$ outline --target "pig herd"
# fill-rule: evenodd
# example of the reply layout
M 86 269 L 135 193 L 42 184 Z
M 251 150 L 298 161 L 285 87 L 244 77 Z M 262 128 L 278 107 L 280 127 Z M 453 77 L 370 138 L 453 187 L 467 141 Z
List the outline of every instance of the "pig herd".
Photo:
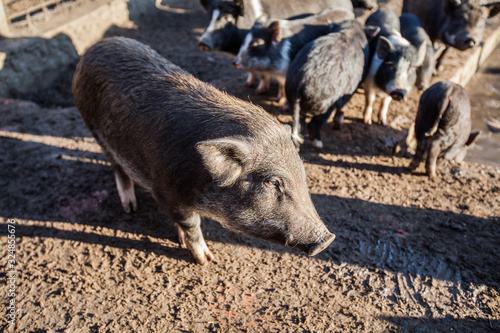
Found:
M 247 86 L 253 86 L 258 78 L 257 92 L 265 93 L 273 79 L 278 82 L 278 101 L 293 115 L 293 127 L 283 125 L 259 107 L 232 97 L 198 80 L 141 43 L 125 38 L 106 39 L 91 47 L 80 60 L 73 81 L 73 93 L 76 104 L 87 126 L 113 166 L 119 197 L 125 211 L 136 210 L 135 183 L 150 192 L 163 212 L 176 224 L 181 246 L 186 247 L 200 264 L 214 258 L 203 238 L 200 217 L 212 218 L 229 229 L 295 247 L 313 256 L 327 247 L 334 239 L 318 215 L 308 192 L 304 167 L 297 150 L 304 141 L 304 127 L 315 149 L 322 149 L 321 128 L 334 113 L 334 128 L 341 128 L 345 106 L 360 87 L 365 93 L 364 123 L 371 125 L 374 99 L 379 95 L 382 99 L 378 120 L 386 125 L 388 107 L 392 100 L 403 101 L 414 86 L 423 91 L 415 123 L 416 153 L 409 167 L 413 171 L 427 155 L 426 168 L 428 176 L 436 177 L 436 161 L 439 156 L 460 161 L 477 133 L 471 135 L 470 103 L 466 92 L 460 85 L 444 81 L 427 88 L 448 46 L 462 50 L 477 46 L 481 41 L 486 19 L 500 11 L 500 3 L 481 5 L 466 0 L 405 0 L 401 17 L 387 10 L 376 10 L 377 1 L 323 0 L 313 1 L 291 0 L 200 0 L 208 14 L 209 24 L 199 41 L 199 50 L 222 52 L 232 55 L 234 68 L 248 72 Z M 355 17 L 353 7 L 362 7 L 373 12 L 364 22 Z

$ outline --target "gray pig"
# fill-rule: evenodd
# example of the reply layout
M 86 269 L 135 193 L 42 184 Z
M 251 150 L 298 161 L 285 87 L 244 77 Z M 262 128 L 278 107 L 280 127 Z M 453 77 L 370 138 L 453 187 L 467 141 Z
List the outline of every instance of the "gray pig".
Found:
M 320 36 L 327 34 L 332 30 L 332 23 L 338 23 L 350 19 L 354 19 L 354 12 L 343 9 L 330 8 L 322 11 L 314 15 L 302 19 L 292 20 L 279 20 L 275 19 L 267 20 L 265 16 L 258 20 L 247 35 L 233 64 L 237 69 L 252 70 L 276 78 L 280 85 L 278 96 L 278 100 L 284 101 L 284 87 L 288 66 L 295 56 L 304 45 Z
M 82 56 L 73 79 L 73 93 L 76 104 L 87 126 L 113 166 L 121 203 L 126 212 L 138 208 L 133 188 L 135 183 L 150 192 L 160 207 L 177 226 L 181 245 L 189 249 L 198 263 L 202 264 L 213 257 L 204 240 L 200 226 L 200 215 L 216 220 L 229 229 L 301 249 L 310 255 L 314 255 L 326 248 L 334 239 L 316 212 L 308 191 L 304 166 L 290 138 L 291 132 L 261 108 L 228 95 L 200 81 L 162 57 L 152 49 L 136 41 L 125 38 L 112 38 L 97 43 Z
M 500 2 L 493 3 L 482 5 L 476 0 L 404 0 L 403 7 L 403 12 L 412 13 L 419 17 L 432 42 L 440 41 L 446 45 L 461 50 L 465 50 L 479 45 L 482 39 L 487 18 L 495 16 L 500 10 Z M 441 60 L 438 60 L 438 67 Z M 445 51 L 440 58 L 444 55 Z
M 448 81 L 440 81 L 432 86 L 423 93 L 420 99 L 415 125 L 415 134 L 417 142 L 417 148 L 414 157 L 409 166 L 409 170 L 415 170 L 424 158 L 427 151 L 426 170 L 427 174 L 432 178 L 436 177 L 436 166 L 437 158 L 441 156 L 447 159 L 453 159 L 459 162 L 462 161 L 466 154 L 467 149 L 477 138 L 480 132 L 475 132 L 471 133 L 471 114 L 470 101 L 466 91 L 462 86 Z
M 366 104 L 364 112 L 364 121 L 367 125 L 372 123 L 372 117 L 373 105 L 377 94 L 383 96 L 383 102 L 379 114 L 379 120 L 383 125 L 387 125 L 387 114 L 390 102 L 394 99 L 400 101 L 410 92 L 416 81 L 416 69 L 423 63 L 426 50 L 426 42 L 422 43 L 418 49 L 413 46 L 405 39 L 400 35 L 400 24 L 399 19 L 393 12 L 386 10 L 378 10 L 369 16 L 366 22 L 366 27 L 375 27 L 380 29 L 379 33 L 370 43 L 371 62 L 369 72 L 365 81 L 364 85 Z
M 446 46 L 442 46 L 436 50 L 435 49 L 420 20 L 416 15 L 408 13 L 404 13 L 400 16 L 401 30 L 401 35 L 417 48 L 425 42 L 426 44 L 426 51 L 424 60 L 421 66 L 417 68 L 415 85 L 420 90 L 424 90 L 429 87 L 432 77 L 435 74 L 436 62 L 440 55 L 444 50 Z
M 300 133 L 301 123 L 305 117 L 313 117 L 308 124 L 309 136 L 315 148 L 322 148 L 323 144 L 320 135 L 321 128 L 326 122 L 335 109 L 335 127 L 340 129 L 343 119 L 343 113 L 342 108 L 350 99 L 363 79 L 368 67 L 369 55 L 368 41 L 362 25 L 356 20 L 348 20 L 335 27 L 332 33 L 321 37 L 309 43 L 301 49 L 290 65 L 286 78 L 286 94 L 290 109 L 293 115 L 293 122 L 292 139 L 297 147 L 304 141 Z

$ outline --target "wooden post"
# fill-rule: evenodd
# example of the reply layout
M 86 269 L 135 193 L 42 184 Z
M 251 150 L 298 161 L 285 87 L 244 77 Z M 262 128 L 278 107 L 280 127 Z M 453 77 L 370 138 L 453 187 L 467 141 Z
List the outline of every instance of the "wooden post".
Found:
M 10 22 L 8 19 L 3 0 L 1 0 L 0 7 L 0 35 L 5 36 L 9 36 L 10 34 Z

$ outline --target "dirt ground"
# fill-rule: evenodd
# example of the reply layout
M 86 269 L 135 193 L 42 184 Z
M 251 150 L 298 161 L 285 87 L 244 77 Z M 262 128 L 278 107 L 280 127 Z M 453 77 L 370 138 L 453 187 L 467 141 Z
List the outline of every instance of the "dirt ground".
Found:
M 394 142 L 404 136 L 404 129 L 415 116 L 418 93 L 414 91 L 407 103 L 392 103 L 389 113 L 390 127 L 362 124 L 363 95 L 356 94 L 347 109 L 345 126 L 339 131 L 333 131 L 330 124 L 323 129 L 325 148 L 319 153 L 307 142 L 301 150 L 307 172 L 311 195 L 320 216 L 337 237 L 330 247 L 315 257 L 308 257 L 295 250 L 224 230 L 216 221 L 204 220 L 202 227 L 208 245 L 217 258 L 204 266 L 197 265 L 187 250 L 179 248 L 173 224 L 158 212 L 157 205 L 148 193 L 136 189 L 140 209 L 129 216 L 121 208 L 111 168 L 85 126 L 75 107 L 42 107 L 31 102 L 0 99 L 0 242 L 2 267 L 8 267 L 7 223 L 14 218 L 16 242 L 15 255 L 17 273 L 15 283 L 16 329 L 8 323 L 7 310 L 3 310 L 0 331 L 43 332 L 500 332 L 500 169 L 471 163 L 458 164 L 441 161 L 437 180 L 425 177 L 423 165 L 412 175 L 406 169 L 411 155 L 392 156 L 390 152 Z M 208 19 L 196 0 L 184 2 L 184 10 L 163 10 L 137 23 L 136 29 L 112 28 L 106 36 L 126 36 L 140 40 L 199 78 L 244 99 L 259 104 L 282 121 L 291 123 L 291 117 L 277 107 L 274 98 L 277 87 L 268 95 L 256 95 L 254 89 L 244 87 L 246 75 L 233 69 L 227 56 L 199 52 L 196 43 Z M 3 268 L 0 272 L 3 282 L 10 276 Z

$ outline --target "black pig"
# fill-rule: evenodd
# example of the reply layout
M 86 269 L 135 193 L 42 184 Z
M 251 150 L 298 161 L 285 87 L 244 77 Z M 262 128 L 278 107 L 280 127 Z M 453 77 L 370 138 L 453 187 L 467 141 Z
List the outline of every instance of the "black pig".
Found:
M 320 129 L 328 119 L 334 110 L 336 110 L 334 127 L 339 128 L 343 120 L 343 114 L 342 107 L 347 103 L 362 81 L 368 67 L 369 55 L 368 41 L 363 28 L 361 24 L 355 20 L 348 20 L 335 27 L 332 33 L 321 37 L 309 43 L 301 49 L 290 65 L 286 78 L 286 94 L 290 109 L 293 115 L 293 122 L 292 139 L 297 147 L 303 142 L 300 132 L 300 122 L 306 117 L 313 117 L 308 125 L 309 131 L 309 136 L 313 141 L 313 146 L 322 149 L 323 145 L 320 136 Z
M 369 16 L 366 22 L 366 26 L 380 28 L 380 32 L 370 43 L 371 62 L 369 72 L 364 84 L 366 104 L 364 112 L 364 121 L 367 125 L 372 123 L 372 117 L 373 105 L 377 94 L 383 97 L 383 102 L 379 114 L 379 120 L 383 125 L 387 125 L 387 114 L 390 102 L 394 99 L 398 101 L 402 100 L 410 92 L 416 81 L 416 69 L 423 63 L 426 50 L 426 42 L 422 43 L 418 50 L 400 35 L 400 21 L 396 14 L 387 10 L 378 10 Z
M 440 41 L 446 45 L 460 50 L 464 50 L 478 46 L 482 39 L 487 18 L 495 16 L 500 10 L 500 2 L 481 5 L 479 1 L 475 0 L 404 0 L 403 7 L 403 12 L 413 13 L 420 18 L 426 31 L 433 42 Z M 442 53 L 437 65 L 439 68 L 440 60 L 446 51 Z
M 315 210 L 308 191 L 304 166 L 290 138 L 290 131 L 261 108 L 228 95 L 200 81 L 162 57 L 152 49 L 136 41 L 125 38 L 112 38 L 97 43 L 82 56 L 73 79 L 73 93 L 76 104 L 87 126 L 113 166 L 119 194 L 125 212 L 137 207 L 134 189 L 135 183 L 152 194 L 159 206 L 178 227 L 180 243 L 191 251 L 199 264 L 214 258 L 205 243 L 200 226 L 200 215 L 216 220 L 229 229 L 299 248 L 312 256 L 328 246 L 335 236 L 328 231 Z
M 471 114 L 470 101 L 466 91 L 462 86 L 448 81 L 440 81 L 432 86 L 423 93 L 420 99 L 415 125 L 415 134 L 417 141 L 417 149 L 409 168 L 414 171 L 419 165 L 427 151 L 426 170 L 427 174 L 431 177 L 436 177 L 436 166 L 437 158 L 441 156 L 447 159 L 453 159 L 459 162 L 465 157 L 467 148 L 475 141 L 479 134 L 479 132 L 470 133 L 471 129 Z

